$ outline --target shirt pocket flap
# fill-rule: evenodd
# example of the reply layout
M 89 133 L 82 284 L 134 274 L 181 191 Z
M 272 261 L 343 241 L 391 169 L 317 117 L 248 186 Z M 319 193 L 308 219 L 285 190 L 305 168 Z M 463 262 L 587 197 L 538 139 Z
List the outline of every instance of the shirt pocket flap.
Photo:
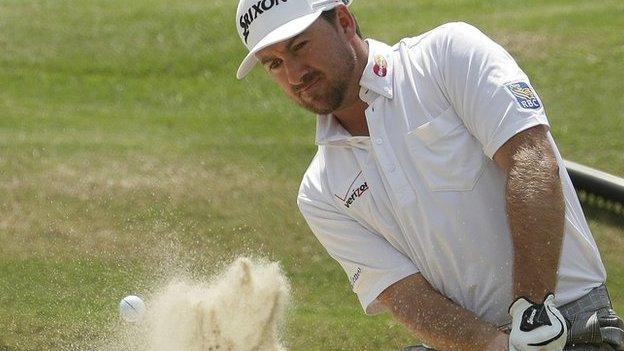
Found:
M 431 191 L 472 191 L 485 167 L 485 155 L 478 140 L 471 135 L 453 108 L 450 107 L 437 117 L 409 132 L 405 136 L 405 141 L 414 165 L 427 183 Z
M 437 117 L 413 130 L 408 133 L 408 138 L 415 136 L 428 146 L 432 144 L 439 139 L 450 133 L 462 124 L 462 120 L 457 115 L 452 107 L 450 107 Z

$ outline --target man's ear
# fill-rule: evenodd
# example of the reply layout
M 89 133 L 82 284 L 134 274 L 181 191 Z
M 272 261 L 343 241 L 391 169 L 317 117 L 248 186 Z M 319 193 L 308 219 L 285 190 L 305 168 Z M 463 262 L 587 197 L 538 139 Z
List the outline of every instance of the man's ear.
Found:
M 336 9 L 336 22 L 339 27 L 338 29 L 348 37 L 349 39 L 356 35 L 356 23 L 354 18 L 345 5 L 339 5 Z

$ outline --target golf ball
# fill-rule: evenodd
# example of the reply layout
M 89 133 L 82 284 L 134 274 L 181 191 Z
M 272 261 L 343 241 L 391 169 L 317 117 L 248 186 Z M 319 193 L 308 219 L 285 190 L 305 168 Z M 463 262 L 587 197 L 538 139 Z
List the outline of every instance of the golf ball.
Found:
M 139 321 L 143 318 L 146 309 L 145 304 L 142 299 L 134 295 L 130 295 L 125 297 L 120 301 L 119 305 L 119 309 L 120 315 L 123 320 L 127 322 L 134 323 Z

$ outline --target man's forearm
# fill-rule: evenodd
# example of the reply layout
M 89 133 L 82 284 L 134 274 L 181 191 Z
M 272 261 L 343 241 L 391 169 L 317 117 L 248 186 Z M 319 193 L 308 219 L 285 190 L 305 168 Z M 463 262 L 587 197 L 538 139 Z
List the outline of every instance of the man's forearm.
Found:
M 391 311 L 393 316 L 423 341 L 437 350 L 462 351 L 506 350 L 507 342 L 507 335 L 499 331 L 492 325 L 481 320 L 473 313 L 461 307 L 432 288 L 420 274 L 416 274 L 396 283 L 391 290 L 382 293 L 382 301 Z
M 535 302 L 541 302 L 547 293 L 555 290 L 565 222 L 565 207 L 557 163 L 549 144 L 544 140 L 519 150 L 513 157 L 513 163 L 507 177 L 507 210 L 514 250 L 514 289 L 515 297 L 525 297 Z

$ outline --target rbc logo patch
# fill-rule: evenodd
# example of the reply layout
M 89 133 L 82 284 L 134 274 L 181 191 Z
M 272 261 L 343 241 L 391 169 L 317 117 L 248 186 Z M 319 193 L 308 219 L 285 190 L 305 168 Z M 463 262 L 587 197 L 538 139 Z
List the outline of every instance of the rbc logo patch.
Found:
M 516 82 L 514 83 L 509 83 L 505 85 L 506 87 L 517 100 L 519 104 L 522 108 L 529 109 L 538 109 L 542 107 L 534 91 L 530 88 L 528 84 L 524 82 Z

